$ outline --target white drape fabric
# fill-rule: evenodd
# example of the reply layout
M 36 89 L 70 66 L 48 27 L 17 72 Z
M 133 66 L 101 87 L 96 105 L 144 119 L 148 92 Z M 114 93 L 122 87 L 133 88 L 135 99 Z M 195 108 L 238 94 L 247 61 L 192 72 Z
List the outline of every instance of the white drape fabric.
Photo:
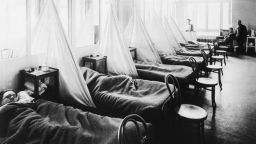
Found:
M 164 27 L 161 18 L 157 16 L 155 10 L 154 12 L 154 8 L 152 11 L 151 9 L 151 15 L 149 23 L 145 23 L 150 36 L 156 47 L 159 54 L 171 55 L 175 55 L 176 53 L 174 49 L 174 45 L 173 44 L 168 37 L 168 35 L 165 28 Z
M 131 17 L 125 30 L 125 36 L 126 36 L 129 47 L 133 47 L 137 48 L 137 60 L 142 61 L 146 63 L 162 63 L 159 55 L 156 50 L 152 41 L 149 35 L 143 22 L 142 21 L 141 16 L 139 15 L 136 7 L 132 8 L 134 9 Z
M 58 68 L 59 70 L 60 97 L 61 99 L 70 103 L 74 103 L 80 105 L 92 107 L 95 107 L 86 84 L 83 77 L 78 64 L 74 55 L 73 54 L 71 47 L 64 32 L 58 13 L 53 0 L 45 0 L 42 4 L 42 10 L 36 27 L 34 33 L 34 37 L 32 45 L 32 49 L 41 49 L 47 51 L 46 65 L 51 67 Z
M 103 36 L 101 37 L 100 46 L 100 51 L 103 55 L 107 56 L 107 66 L 109 74 L 121 74 L 128 75 L 132 77 L 137 77 L 138 75 L 131 55 L 124 37 L 123 31 L 121 30 L 120 25 L 118 22 L 116 10 L 113 5 L 113 3 L 111 3 L 109 8 L 105 26 L 103 29 Z
M 169 26 L 172 30 L 173 31 L 175 36 L 176 36 L 176 39 L 178 43 L 182 43 L 187 44 L 188 42 L 188 41 L 185 36 L 184 33 L 179 27 L 175 21 L 172 17 L 168 17 L 168 22 Z
M 181 48 L 179 47 L 181 47 L 179 42 L 177 40 L 176 36 L 174 32 L 171 28 L 166 17 L 164 17 L 162 21 L 163 21 L 163 25 L 165 29 L 169 40 L 171 44 L 173 49 L 177 50 Z

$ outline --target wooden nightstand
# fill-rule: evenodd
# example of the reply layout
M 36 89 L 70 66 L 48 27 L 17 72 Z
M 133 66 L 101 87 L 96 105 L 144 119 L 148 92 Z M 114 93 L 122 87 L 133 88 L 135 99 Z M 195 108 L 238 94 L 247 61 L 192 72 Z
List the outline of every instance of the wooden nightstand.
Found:
M 83 62 L 83 66 L 87 67 L 101 73 L 106 74 L 107 74 L 107 58 L 106 56 L 102 56 L 98 55 L 94 56 L 90 55 L 92 56 L 86 56 L 82 58 Z
M 58 69 L 53 68 L 49 67 L 46 68 L 48 69 L 43 70 L 39 70 L 29 71 L 32 69 L 30 68 L 22 70 L 21 69 L 22 79 L 22 84 L 24 84 L 26 79 L 32 80 L 32 81 L 34 84 L 34 94 L 35 98 L 39 98 L 39 84 L 40 80 L 44 81 L 45 78 L 52 77 L 54 78 L 54 83 L 57 94 L 58 94 L 59 90 L 59 74 Z
M 256 37 L 247 37 L 246 46 L 246 53 L 248 53 L 248 48 L 253 48 L 255 51 L 256 54 Z

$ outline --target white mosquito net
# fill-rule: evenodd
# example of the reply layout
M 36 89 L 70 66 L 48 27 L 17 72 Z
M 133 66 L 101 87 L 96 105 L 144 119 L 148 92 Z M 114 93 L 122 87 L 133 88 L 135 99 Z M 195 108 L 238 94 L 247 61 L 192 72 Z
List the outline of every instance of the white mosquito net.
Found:
M 148 63 L 162 63 L 158 53 L 157 52 L 152 41 L 140 16 L 137 11 L 137 9 L 138 8 L 134 7 L 133 13 L 131 17 L 125 30 L 125 35 L 127 39 L 128 43 L 129 46 L 137 48 L 137 60 L 142 61 Z
M 127 44 L 124 38 L 124 36 L 123 32 L 120 27 L 120 25 L 118 22 L 117 15 L 112 2 L 110 4 L 106 21 L 105 26 L 103 29 L 103 36 L 101 37 L 100 46 L 100 51 L 103 55 L 107 56 L 107 65 L 109 74 L 121 74 L 128 75 L 132 77 L 136 77 L 138 76 L 137 71 L 135 66 Z
M 172 48 L 174 48 L 176 50 L 180 49 L 180 47 L 181 47 L 179 42 L 178 42 L 175 34 L 171 28 L 166 17 L 164 17 L 163 20 L 163 25 L 165 29 L 168 36 L 168 38 L 171 44 L 172 44 Z
M 148 23 L 145 23 L 150 36 L 155 45 L 156 48 L 159 54 L 170 55 L 175 55 L 176 53 L 174 49 L 174 45 L 175 46 L 170 40 L 168 37 L 168 35 L 161 21 L 160 17 L 157 16 L 155 11 L 153 7 L 151 10 L 150 8 L 151 14 L 151 15 Z
M 185 36 L 184 34 L 179 27 L 172 17 L 168 17 L 168 21 L 167 21 L 169 25 L 169 26 L 175 35 L 176 39 L 178 43 L 182 43 L 187 44 L 188 42 L 188 41 Z
M 60 97 L 62 100 L 84 106 L 95 107 L 86 84 L 83 77 L 78 64 L 76 60 L 78 60 L 74 56 L 70 45 L 68 40 L 65 34 L 56 8 L 53 0 L 44 0 L 41 7 L 42 9 L 37 25 L 34 31 L 34 38 L 32 44 L 32 49 L 41 49 L 46 51 L 47 53 L 46 61 L 46 65 L 52 67 L 59 69 Z

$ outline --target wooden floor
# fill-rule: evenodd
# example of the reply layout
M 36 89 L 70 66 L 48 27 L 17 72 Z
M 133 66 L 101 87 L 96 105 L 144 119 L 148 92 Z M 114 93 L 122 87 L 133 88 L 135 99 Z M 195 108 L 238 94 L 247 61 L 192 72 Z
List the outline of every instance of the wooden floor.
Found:
M 211 95 L 210 91 L 202 91 L 199 96 L 195 96 L 190 92 L 186 93 L 185 102 L 193 103 L 202 107 L 208 112 L 208 117 L 205 123 L 205 134 L 206 144 L 256 144 L 256 58 L 249 56 L 233 56 L 228 58 L 227 64 L 224 68 L 223 85 L 223 89 L 221 93 L 219 88 L 217 88 L 216 93 L 216 99 L 217 107 L 215 111 L 211 105 Z M 175 143 L 197 144 L 197 133 L 192 125 L 182 124 L 181 133 Z M 213 76 L 217 78 L 217 76 L 213 74 Z

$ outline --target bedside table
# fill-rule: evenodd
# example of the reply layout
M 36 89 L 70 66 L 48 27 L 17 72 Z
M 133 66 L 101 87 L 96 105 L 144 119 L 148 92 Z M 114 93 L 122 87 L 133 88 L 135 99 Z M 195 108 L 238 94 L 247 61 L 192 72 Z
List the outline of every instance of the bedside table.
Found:
M 132 56 L 133 60 L 137 60 L 137 49 L 134 47 L 129 47 L 130 52 Z
M 92 56 L 86 56 L 82 58 L 83 62 L 83 66 L 87 67 L 101 73 L 106 74 L 107 74 L 107 58 L 106 56 L 102 56 L 98 55 L 94 56 L 90 55 Z
M 44 80 L 45 78 L 52 77 L 54 78 L 54 85 L 56 89 L 58 95 L 59 89 L 59 73 L 58 69 L 53 68 L 49 67 L 48 68 L 44 70 L 30 71 L 26 69 L 22 70 L 21 69 L 22 79 L 22 84 L 25 84 L 25 80 L 28 79 L 32 80 L 32 81 L 34 84 L 34 92 L 35 98 L 39 98 L 39 84 L 40 80 Z
M 256 37 L 247 37 L 246 44 L 246 55 L 248 52 L 248 48 L 253 48 L 256 54 Z

